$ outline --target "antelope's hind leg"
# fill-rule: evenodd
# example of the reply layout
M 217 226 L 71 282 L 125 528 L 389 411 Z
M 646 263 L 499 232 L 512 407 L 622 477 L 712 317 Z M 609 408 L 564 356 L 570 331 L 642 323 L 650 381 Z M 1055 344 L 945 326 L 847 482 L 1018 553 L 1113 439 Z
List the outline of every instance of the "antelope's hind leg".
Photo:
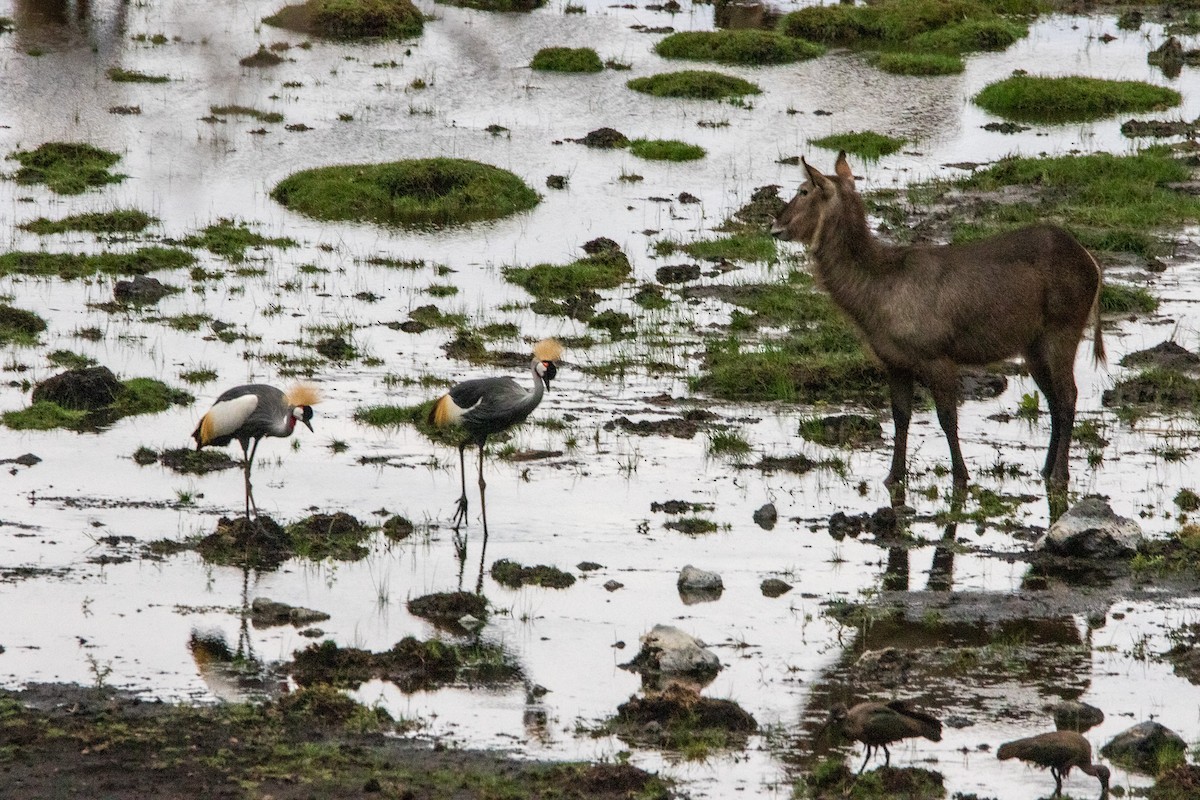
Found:
M 1027 365 L 1035 382 L 1046 397 L 1051 419 L 1051 434 L 1042 475 L 1052 488 L 1066 489 L 1069 479 L 1069 459 L 1077 397 L 1077 389 L 1074 377 L 1074 358 L 1078 343 L 1077 339 L 1074 343 L 1039 341 L 1030 346 L 1025 355 Z
M 949 446 L 954 491 L 956 495 L 965 493 L 970 479 L 961 450 L 958 433 L 957 416 L 957 408 L 960 392 L 958 367 L 952 362 L 945 359 L 928 365 L 923 377 L 933 396 L 937 415 Z

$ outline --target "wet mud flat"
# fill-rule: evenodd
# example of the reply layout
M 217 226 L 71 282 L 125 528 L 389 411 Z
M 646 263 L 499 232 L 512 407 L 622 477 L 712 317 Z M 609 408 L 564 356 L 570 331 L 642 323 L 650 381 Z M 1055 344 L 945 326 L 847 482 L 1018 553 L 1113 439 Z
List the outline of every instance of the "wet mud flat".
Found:
M 769 220 L 802 178 L 797 153 L 824 167 L 837 155 L 811 142 L 853 126 L 903 133 L 911 142 L 878 162 L 853 160 L 886 235 L 942 242 L 993 208 L 1054 197 L 1045 187 L 904 195 L 907 183 L 972 173 L 1011 154 L 1129 150 L 1119 116 L 1081 125 L 997 125 L 969 97 L 1011 71 L 1060 66 L 1188 89 L 1194 66 L 1171 78 L 1146 61 L 1175 17 L 1121 27 L 1115 14 L 1042 17 L 1010 50 L 972 54 L 958 77 L 894 77 L 846 48 L 788 66 L 728 68 L 764 92 L 734 101 L 664 99 L 633 93 L 625 79 L 680 67 L 652 49 L 671 30 L 708 29 L 729 7 L 552 3 L 525 16 L 426 4 L 421 39 L 341 45 L 258 24 L 278 7 L 259 1 L 221 15 L 183 5 L 119 6 L 119 23 L 76 15 L 0 34 L 18 101 L 0 133 L 4 153 L 84 138 L 116 155 L 96 186 L 68 196 L 39 184 L 0 183 L 10 293 L 3 407 L 7 501 L 0 510 L 0 606 L 23 609 L 0 622 L 0 677 L 15 690 L 0 700 L 0 786 L 165 793 L 366 796 L 508 795 L 662 796 L 661 775 L 691 796 L 960 796 L 1016 800 L 1049 794 L 1049 776 L 996 758 L 997 745 L 1080 717 L 1077 701 L 1105 712 L 1087 734 L 1096 745 L 1151 717 L 1194 742 L 1200 634 L 1196 629 L 1195 453 L 1197 253 L 1194 228 L 1169 233 L 1167 252 L 1105 255 L 1106 278 L 1128 301 L 1103 316 L 1110 368 L 1077 364 L 1081 398 L 1069 500 L 1099 494 L 1147 534 L 1137 552 L 1044 569 L 1033 549 L 1055 517 L 1038 475 L 1050 425 L 1032 381 L 1017 362 L 971 376 L 959 424 L 974 482 L 963 506 L 948 499 L 944 439 L 926 402 L 914 419 L 908 504 L 897 513 L 882 486 L 892 437 L 879 370 L 860 356 L 836 379 L 801 380 L 793 357 L 784 378 L 827 390 L 811 402 L 739 396 L 753 375 L 718 384 L 714 363 L 742 367 L 783 337 L 819 321 L 831 347 L 855 343 L 811 286 L 802 252 L 770 243 Z M 296 211 L 274 190 L 297 170 L 414 157 L 494 163 L 542 194 L 535 209 L 463 228 L 405 229 Z M 455 440 L 429 438 L 422 409 L 458 380 L 527 370 L 529 344 L 550 334 L 567 346 L 555 387 L 525 426 L 488 445 L 485 467 L 491 539 L 480 536 L 471 449 L 465 465 L 472 512 L 460 532 L 450 522 L 460 487 Z M 254 473 L 262 517 L 243 522 L 237 461 L 181 448 L 209 402 L 231 384 L 305 378 L 323 389 L 313 433 L 264 442 Z M 820 731 L 832 705 L 899 699 L 939 716 L 942 737 L 893 745 L 890 766 L 852 776 L 863 747 Z M 625 668 L 640 636 L 664 623 L 708 643 L 704 669 L 681 685 Z M 547 74 L 527 66 L 543 45 L 592 45 L 616 65 L 594 74 Z M 69 393 L 46 407 L 35 385 L 104 363 L 103 396 L 83 409 Z M 677 136 L 708 149 L 700 160 L 660 163 L 611 145 L 644 136 Z M 84 219 L 129 205 L 144 207 L 139 231 L 54 231 L 58 218 Z M 1137 792 L 1157 781 L 1158 764 L 1114 768 L 1114 787 Z M 1129 131 L 1182 138 L 1187 126 L 1147 124 Z M 1073 776 L 1067 791 L 1089 797 L 1095 785 Z

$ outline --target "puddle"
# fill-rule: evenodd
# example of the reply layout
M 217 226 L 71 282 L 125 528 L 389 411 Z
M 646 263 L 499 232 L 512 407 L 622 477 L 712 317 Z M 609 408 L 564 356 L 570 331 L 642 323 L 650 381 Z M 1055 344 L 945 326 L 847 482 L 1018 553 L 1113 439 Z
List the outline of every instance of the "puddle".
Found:
M 405 637 L 434 638 L 439 629 L 405 609 L 408 599 L 481 585 L 491 605 L 481 636 L 516 660 L 529 684 L 404 692 L 382 681 L 365 682 L 354 695 L 455 744 L 506 749 L 522 757 L 616 758 L 629 744 L 589 733 L 639 690 L 639 678 L 619 668 L 654 624 L 672 624 L 707 641 L 726 665 L 704 694 L 738 702 L 761 726 L 743 749 L 697 761 L 634 747 L 632 763 L 679 779 L 693 797 L 728 797 L 733 790 L 788 798 L 828 706 L 831 681 L 862 646 L 854 631 L 825 616 L 829 601 L 860 601 L 886 589 L 1020 595 L 1028 541 L 995 524 L 959 523 L 956 548 L 939 548 L 945 500 L 911 492 L 916 542 L 889 551 L 869 537 L 831 538 L 829 516 L 868 514 L 885 505 L 890 439 L 851 451 L 805 442 L 797 427 L 816 410 L 696 399 L 714 416 L 689 437 L 639 433 L 681 412 L 655 406 L 654 397 L 688 397 L 707 324 L 728 321 L 729 307 L 714 297 L 642 313 L 632 283 L 599 307 L 653 320 L 656 335 L 568 351 L 551 392 L 510 444 L 551 454 L 531 462 L 499 458 L 493 445 L 485 469 L 491 537 L 483 554 L 477 502 L 472 499 L 464 566 L 449 525 L 460 489 L 456 452 L 407 428 L 373 429 L 353 420 L 363 406 L 417 404 L 441 394 L 445 382 L 510 371 L 446 358 L 450 328 L 408 333 L 396 325 L 429 304 L 478 324 L 513 323 L 521 333 L 488 348 L 522 352 L 534 338 L 585 336 L 585 324 L 528 311 L 529 296 L 503 279 L 502 267 L 570 262 L 597 236 L 617 241 L 642 283 L 681 257 L 652 258 L 654 240 L 692 241 L 747 202 L 757 186 L 797 184 L 801 168 L 776 162 L 799 153 L 831 166 L 834 154 L 806 148 L 807 139 L 855 128 L 897 132 L 915 141 L 903 152 L 857 169 L 867 190 L 960 172 L 943 164 L 1043 152 L 1132 150 L 1116 119 L 1002 135 L 980 129 L 991 118 L 968 101 L 984 84 L 1017 68 L 1191 86 L 1195 67 L 1171 82 L 1145 63 L 1146 31 L 1119 32 L 1112 16 L 1044 18 L 1009 52 L 970 56 L 964 74 L 928 80 L 890 76 L 845 53 L 772 69 L 720 68 L 764 86 L 753 107 L 651 99 L 624 88 L 627 79 L 673 68 L 632 25 L 711 29 L 713 7 L 686 3 L 677 15 L 587 1 L 580 15 L 555 2 L 530 15 L 493 15 L 421 2 L 434 19 L 417 42 L 300 47 L 300 36 L 258 24 L 278 3 L 90 3 L 90 14 L 34 21 L 36 4 L 0 4 L 18 29 L 0 36 L 4 88 L 0 141 L 4 153 L 50 141 L 85 141 L 120 153 L 124 182 L 75 197 L 0 181 L 0 229 L 6 249 L 94 252 L 110 247 L 83 233 L 38 237 L 15 226 L 37 217 L 136 207 L 162 220 L 150 237 L 180 240 L 228 217 L 297 247 L 250 249 L 239 266 L 197 249 L 198 265 L 220 277 L 196 282 L 185 269 L 157 276 L 183 289 L 146 310 L 98 308 L 112 299 L 112 282 L 4 277 L 0 290 L 48 321 L 38 347 L 6 349 L 0 403 L 6 411 L 28 405 L 27 385 L 60 372 L 44 356 L 62 348 L 90 357 L 122 376 L 152 376 L 197 395 L 193 406 L 118 421 L 100 433 L 0 431 L 0 459 L 34 453 L 41 463 L 9 465 L 0 517 L 0 683 L 98 680 L 164 699 L 207 702 L 239 695 L 237 682 L 197 663 L 193 639 L 214 636 L 264 664 L 287 661 L 314 642 L 295 627 L 243 625 L 259 596 L 332 615 L 317 626 L 340 645 L 383 652 Z M 1014 800 L 1048 792 L 1049 776 L 994 757 L 999 743 L 1053 727 L 1042 707 L 1068 693 L 1105 711 L 1106 721 L 1087 734 L 1096 748 L 1132 723 L 1155 717 L 1191 742 L 1200 739 L 1200 689 L 1151 656 L 1171 647 L 1166 631 L 1200 617 L 1195 600 L 1138 598 L 1101 609 L 1102 628 L 1077 611 L 1045 622 L 1069 641 L 1069 659 L 1047 644 L 1041 679 L 938 677 L 921 699 L 968 721 L 936 742 L 895 745 L 892 763 L 940 770 L 949 791 Z M 305 357 L 324 396 L 309 431 L 263 442 L 253 474 L 260 511 L 286 524 L 343 511 L 372 526 L 401 514 L 416 530 L 400 542 L 370 536 L 365 557 L 351 563 L 294 559 L 259 573 L 208 564 L 195 551 L 144 559 L 140 544 L 203 538 L 244 502 L 238 469 L 187 475 L 133 456 L 188 446 L 198 417 L 225 387 L 257 380 L 286 386 L 278 361 Z M 1147 419 L 1130 429 L 1101 406 L 1101 393 L 1125 373 L 1120 358 L 1170 338 L 1196 352 L 1200 264 L 1181 258 L 1149 284 L 1163 304 L 1155 317 L 1113 321 L 1105 335 L 1111 367 L 1098 372 L 1080 349 L 1080 418 L 1096 420 L 1108 441 L 1101 465 L 1088 466 L 1082 447 L 1073 452 L 1071 492 L 1107 494 L 1114 509 L 1157 537 L 1176 529 L 1174 495 L 1194 486 L 1195 421 Z M 300 168 L 421 156 L 472 158 L 512 171 L 544 194 L 536 210 L 500 221 L 433 233 L 314 222 L 270 200 L 276 182 Z M 1033 495 L 1008 515 L 1016 528 L 1044 529 L 1049 515 L 1038 478 L 1050 421 L 992 420 L 1015 412 L 1033 381 L 1014 375 L 998 397 L 968 402 L 959 412 L 963 451 L 977 484 L 1001 495 Z M 702 161 L 668 165 L 567 142 L 607 125 L 631 137 L 679 138 L 708 149 Z M 917 488 L 948 489 L 946 444 L 930 411 L 914 416 L 909 451 Z M 844 459 L 845 470 L 751 470 L 707 450 L 717 425 L 735 429 L 761 458 Z M 527 62 L 545 44 L 593 47 L 632 70 L 573 76 L 531 73 Z M 501 586 L 489 572 L 496 560 L 557 567 L 577 578 L 569 589 Z M 675 585 L 686 564 L 721 573 L 725 588 L 717 601 L 686 604 Z M 696 536 L 665 528 L 655 503 L 691 503 L 716 529 Z M 313 355 L 314 326 L 339 327 L 360 358 L 333 362 Z M 235 117 L 209 122 L 210 106 L 235 104 L 284 114 L 280 125 Z M 290 42 L 286 62 L 269 69 L 239 67 L 238 60 L 273 42 Z M 582 371 L 621 359 L 671 364 L 680 371 L 627 369 L 607 379 Z M 111 83 L 104 75 L 110 65 L 173 78 L 166 84 Z M 779 278 L 780 269 L 748 266 L 700 284 Z M 1200 117 L 1200 94 L 1185 92 L 1183 107 L 1148 118 Z M 151 321 L 202 314 L 199 331 Z M 1144 787 L 1148 780 L 1114 768 L 1113 786 Z M 772 599 L 759 586 L 780 577 L 795 588 Z M 213 383 L 184 385 L 181 372 L 216 372 Z M 770 502 L 779 518 L 769 531 L 753 519 Z M 1067 791 L 1088 796 L 1092 779 L 1072 776 Z M 213 319 L 244 336 L 229 342 L 214 334 Z M 371 259 L 421 262 L 414 270 L 370 264 Z M 1168 442 L 1186 453 L 1177 461 L 1154 455 Z M 545 188 L 549 175 L 568 176 L 565 191 Z

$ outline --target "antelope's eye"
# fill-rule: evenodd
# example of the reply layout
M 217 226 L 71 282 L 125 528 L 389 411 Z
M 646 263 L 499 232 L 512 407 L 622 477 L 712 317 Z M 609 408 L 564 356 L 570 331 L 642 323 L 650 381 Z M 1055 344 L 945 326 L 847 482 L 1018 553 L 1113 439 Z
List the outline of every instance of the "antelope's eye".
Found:
M 809 193 L 807 189 L 800 189 L 797 193 L 801 196 L 805 196 Z

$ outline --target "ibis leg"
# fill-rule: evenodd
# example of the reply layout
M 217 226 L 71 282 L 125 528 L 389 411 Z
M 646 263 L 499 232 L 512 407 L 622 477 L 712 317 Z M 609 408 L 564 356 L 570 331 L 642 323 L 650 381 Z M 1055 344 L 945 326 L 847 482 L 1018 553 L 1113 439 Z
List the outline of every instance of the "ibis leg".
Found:
M 861 775 L 870 759 L 874 749 L 871 745 L 867 745 L 865 749 L 865 756 L 861 766 L 857 774 Z
M 882 747 L 885 754 L 885 767 L 890 766 L 890 751 L 885 743 Z
M 1061 773 L 1057 768 L 1052 766 L 1050 769 L 1052 775 L 1056 782 L 1056 788 L 1053 796 L 1056 797 L 1061 796 L 1062 792 L 1062 777 Z

